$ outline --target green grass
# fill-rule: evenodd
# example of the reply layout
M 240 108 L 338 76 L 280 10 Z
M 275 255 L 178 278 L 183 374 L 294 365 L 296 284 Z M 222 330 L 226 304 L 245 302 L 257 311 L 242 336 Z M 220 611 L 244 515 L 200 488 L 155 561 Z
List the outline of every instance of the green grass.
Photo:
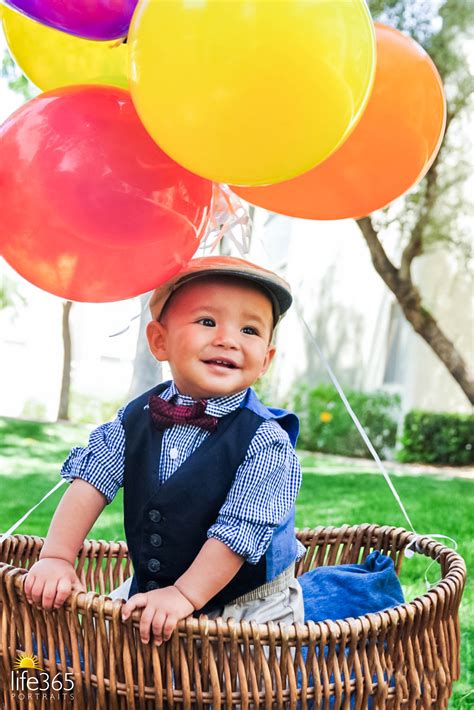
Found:
M 36 502 L 57 482 L 60 465 L 73 445 L 81 445 L 87 442 L 88 428 L 80 426 L 48 424 L 0 418 L 0 529 L 5 530 Z M 326 457 L 302 454 L 302 466 L 322 470 L 322 465 L 326 473 L 306 473 L 298 500 L 296 522 L 299 527 L 314 527 L 320 525 L 358 524 L 365 522 L 406 527 L 405 520 L 383 477 L 361 471 L 359 462 L 355 463 L 357 472 L 349 472 L 347 461 L 342 465 Z M 459 552 L 471 570 L 474 559 L 474 482 L 460 479 L 442 479 L 427 475 L 393 475 L 393 481 L 418 533 L 441 533 L 457 539 Z M 474 706 L 473 680 L 474 618 L 474 591 L 469 584 L 463 598 L 460 615 L 462 640 L 461 655 L 462 677 L 455 687 L 450 706 L 451 710 L 463 710 Z M 437 580 L 438 566 L 433 564 L 427 571 L 429 561 L 417 555 L 404 561 L 401 579 L 407 601 L 425 590 L 425 572 L 432 583 Z M 122 520 L 122 497 L 121 491 L 111 505 L 107 506 L 90 533 L 91 538 L 111 540 L 125 539 Z M 66 488 L 62 486 L 40 506 L 21 526 L 17 533 L 45 535 L 53 513 Z
M 83 425 L 53 424 L 4 418 L 0 418 L 0 530 L 5 531 L 25 512 L 43 497 L 59 480 L 60 467 L 72 447 L 86 445 L 90 429 Z M 89 534 L 92 539 L 124 540 L 122 494 L 121 490 L 112 503 L 106 507 Z M 67 483 L 48 498 L 15 532 L 46 536 L 50 521 L 59 501 L 66 490 Z

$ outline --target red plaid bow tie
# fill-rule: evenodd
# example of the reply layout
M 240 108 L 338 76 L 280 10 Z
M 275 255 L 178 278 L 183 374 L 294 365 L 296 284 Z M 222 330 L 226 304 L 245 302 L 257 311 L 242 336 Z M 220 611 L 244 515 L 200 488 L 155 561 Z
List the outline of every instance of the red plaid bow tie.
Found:
M 217 417 L 206 414 L 205 409 L 207 404 L 207 400 L 199 400 L 190 406 L 182 405 L 176 405 L 164 400 L 158 395 L 150 396 L 149 403 L 150 415 L 155 426 L 159 431 L 175 425 L 193 425 L 207 430 L 213 432 L 216 428 L 219 420 Z

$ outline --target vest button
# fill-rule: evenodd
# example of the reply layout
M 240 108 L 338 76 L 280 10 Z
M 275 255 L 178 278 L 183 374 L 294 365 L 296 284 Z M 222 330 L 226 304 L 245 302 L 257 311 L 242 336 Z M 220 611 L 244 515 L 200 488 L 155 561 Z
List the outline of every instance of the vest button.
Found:
M 152 591 L 158 588 L 158 583 L 154 581 L 149 581 L 146 585 L 146 591 Z
M 161 521 L 162 517 L 161 513 L 157 510 L 153 509 L 149 511 L 149 518 L 152 522 L 156 522 L 157 523 Z
M 162 544 L 162 539 L 160 535 L 155 533 L 150 536 L 150 542 L 152 546 L 156 547 L 160 547 Z
M 159 571 L 161 566 L 160 561 L 154 558 L 153 558 L 149 560 L 148 565 L 148 570 L 153 573 Z

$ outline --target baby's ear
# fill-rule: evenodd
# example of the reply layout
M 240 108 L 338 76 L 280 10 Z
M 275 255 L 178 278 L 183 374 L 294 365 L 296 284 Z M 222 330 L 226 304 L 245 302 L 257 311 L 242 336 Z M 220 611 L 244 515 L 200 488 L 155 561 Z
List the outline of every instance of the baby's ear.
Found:
M 155 358 L 159 361 L 163 361 L 167 360 L 167 347 L 166 330 L 160 322 L 154 320 L 149 322 L 146 329 L 146 333 L 150 351 Z
M 263 367 L 260 373 L 260 376 L 264 375 L 268 369 L 271 363 L 276 352 L 276 346 L 271 342 L 268 346 L 263 365 Z

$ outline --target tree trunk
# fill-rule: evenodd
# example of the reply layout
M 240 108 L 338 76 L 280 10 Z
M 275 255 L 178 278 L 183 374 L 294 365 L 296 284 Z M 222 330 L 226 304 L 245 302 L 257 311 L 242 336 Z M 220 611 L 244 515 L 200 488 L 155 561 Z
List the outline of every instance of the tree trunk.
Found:
M 146 391 L 162 381 L 162 370 L 161 363 L 155 360 L 149 350 L 146 335 L 146 326 L 150 319 L 150 317 L 147 306 L 150 294 L 146 294 L 141 297 L 140 301 L 142 310 L 140 317 L 139 331 L 138 333 L 136 351 L 133 368 L 133 372 L 128 394 L 128 398 L 132 399 Z
M 57 420 L 69 420 L 69 403 L 70 395 L 71 373 L 72 349 L 71 342 L 70 319 L 70 312 L 73 305 L 71 301 L 63 301 L 62 328 L 63 352 L 64 352 L 62 378 L 58 411 Z
M 471 404 L 474 404 L 474 382 L 468 371 L 466 363 L 454 345 L 444 333 L 433 316 L 423 307 L 420 293 L 412 280 L 409 264 L 403 263 L 404 278 L 401 277 L 401 269 L 397 269 L 388 258 L 378 238 L 378 235 L 369 216 L 358 220 L 357 223 L 368 246 L 375 269 L 396 297 L 406 318 L 415 330 L 425 341 L 438 357 L 461 388 Z

